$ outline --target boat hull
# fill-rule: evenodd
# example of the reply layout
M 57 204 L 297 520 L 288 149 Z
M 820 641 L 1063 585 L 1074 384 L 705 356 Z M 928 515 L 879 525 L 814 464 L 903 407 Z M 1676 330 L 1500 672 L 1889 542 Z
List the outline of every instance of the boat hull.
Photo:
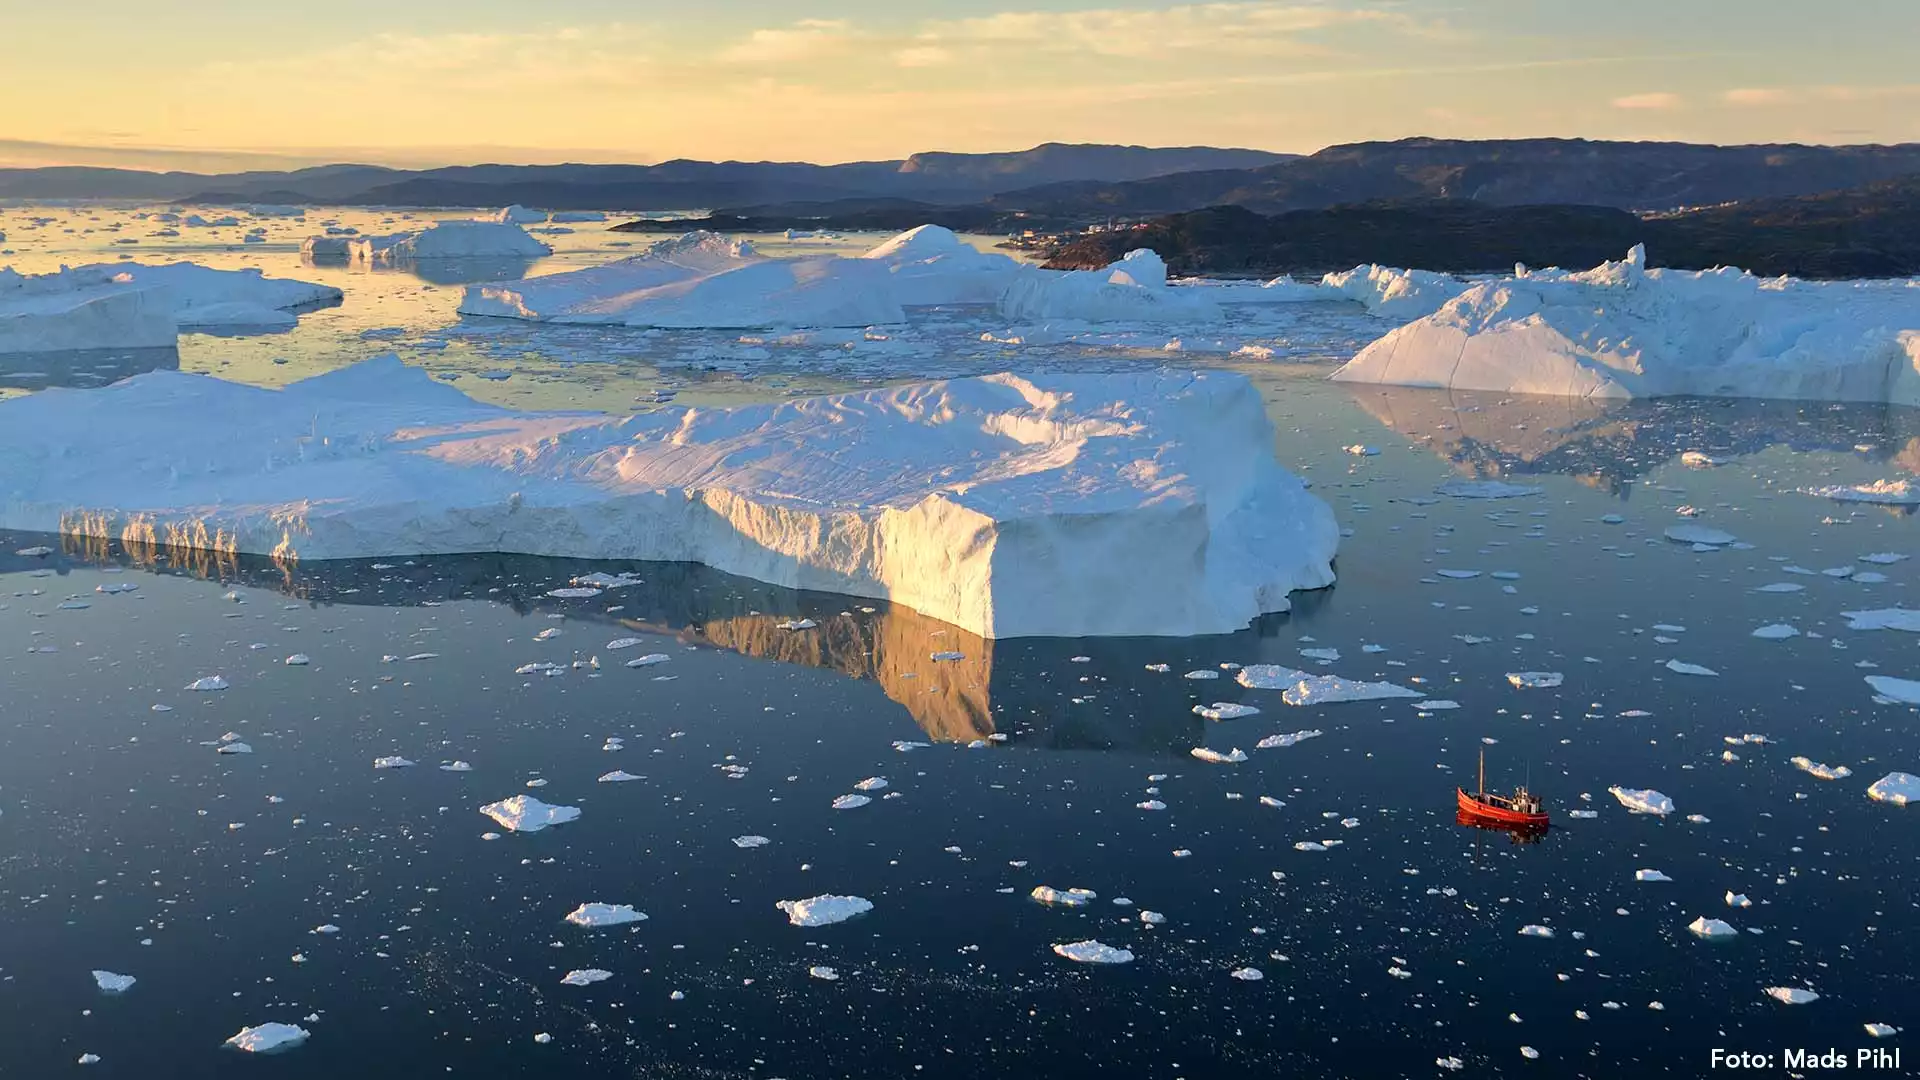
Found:
M 1531 814 L 1515 811 L 1483 802 L 1475 798 L 1461 788 L 1457 788 L 1457 804 L 1460 813 L 1478 822 L 1511 828 L 1544 829 L 1549 825 L 1549 816 L 1543 813 Z

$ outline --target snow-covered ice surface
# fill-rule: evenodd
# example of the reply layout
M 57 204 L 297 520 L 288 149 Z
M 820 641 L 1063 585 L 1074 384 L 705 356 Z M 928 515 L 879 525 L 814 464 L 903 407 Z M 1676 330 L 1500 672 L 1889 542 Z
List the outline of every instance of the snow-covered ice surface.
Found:
M 298 242 L 337 226 L 376 236 L 424 228 L 422 212 L 313 209 L 304 220 L 198 208 L 236 226 L 172 224 L 111 209 L 0 210 L 23 272 L 113 260 L 107 237 L 138 235 L 140 263 L 180 260 L 344 287 L 348 299 L 274 338 L 183 334 L 169 368 L 279 386 L 388 349 L 477 399 L 530 411 L 711 409 L 1009 368 L 1029 378 L 1232 366 L 1256 384 L 1276 455 L 1337 513 L 1340 581 L 1237 633 L 992 641 L 889 600 L 786 589 L 686 563 L 410 553 L 347 561 L 254 557 L 190 534 L 0 533 L 0 829 L 6 840 L 0 919 L 32 948 L 0 959 L 21 1036 L 0 1042 L 0 1074 L 61 1076 L 81 1054 L 190 1075 L 263 1065 L 219 1056 L 241 1023 L 294 1022 L 314 1035 L 275 1071 L 582 1077 L 705 1070 L 739 1076 L 940 1075 L 1440 1075 L 1511 1070 L 1535 1046 L 1543 1069 L 1630 1076 L 1653 1062 L 1704 1061 L 1711 1046 L 1848 1045 L 1910 1013 L 1910 957 L 1895 943 L 1920 848 L 1900 806 L 1866 797 L 1874 779 L 1912 769 L 1913 636 L 1851 627 L 1846 613 L 1918 607 L 1920 521 L 1896 506 L 1796 494 L 1920 476 L 1920 421 L 1901 408 L 1681 399 L 1611 402 L 1325 383 L 1327 369 L 1393 323 L 1343 304 L 1227 298 L 1262 288 L 1210 285 L 1222 316 L 1199 325 L 1089 324 L 1046 345 L 980 341 L 1013 328 L 988 305 L 906 309 L 905 323 L 834 331 L 663 331 L 457 316 L 464 280 L 432 268 L 301 267 Z M 1490 789 L 1527 782 L 1546 799 L 1557 827 L 1528 845 L 1454 823 L 1446 790 L 1471 785 L 1483 745 Z M 1257 664 L 1420 692 L 1311 710 L 1234 681 Z M 519 837 L 473 808 L 519 791 L 583 810 L 577 822 Z M 527 273 L 574 270 L 647 247 L 584 223 Z M 130 375 L 34 357 L 0 363 L 0 394 Z M 871 897 L 875 910 L 841 925 L 793 927 L 775 903 L 822 893 Z M 859 256 L 886 238 L 754 240 L 764 253 Z M 563 921 L 585 900 L 631 902 L 650 920 L 594 930 Z M 229 465 L 211 450 L 147 485 L 176 492 Z M 309 413 L 293 425 L 316 455 L 362 456 Z M 1129 965 L 1081 965 L 1052 951 L 1088 939 L 1134 954 Z M 1637 816 L 1608 793 L 1613 785 L 1669 793 L 1675 813 Z M 1792 1009 L 1761 995 L 1766 986 L 1815 987 L 1821 1000 Z M 890 782 L 857 811 L 830 805 L 876 773 Z M 138 975 L 125 995 L 103 996 L 90 968 Z M 1097 893 L 1080 905 L 1036 903 L 1037 885 Z M 1225 722 L 1195 712 L 1225 700 L 1263 709 Z M 1830 783 L 1792 765 L 1794 756 L 1854 770 Z M 1721 531 L 1718 545 L 1667 539 L 1676 524 Z M 1716 914 L 1738 933 L 1703 941 L 1688 925 Z M 1206 765 L 1190 751 L 1238 747 L 1248 761 Z M 202 248 L 162 250 L 164 224 Z M 589 969 L 614 975 L 583 988 L 559 980 Z M 417 768 L 375 771 L 373 758 L 405 755 Z M 1718 677 L 1670 672 L 1674 657 Z M 185 690 L 217 673 L 225 691 Z
M 1479 283 L 1438 310 L 1371 343 L 1333 377 L 1338 381 L 1586 398 L 1639 398 L 1679 394 L 1920 404 L 1920 294 L 1906 281 L 1866 283 L 1761 279 L 1732 269 L 1698 272 L 1646 269 L 1644 249 L 1636 247 L 1625 259 L 1585 271 L 1540 270 Z
M 308 559 L 477 551 L 695 561 L 780 584 L 891 599 L 987 636 L 1223 633 L 1289 605 L 1288 593 L 1330 585 L 1337 530 L 1328 507 L 1273 458 L 1271 428 L 1256 388 L 1236 375 L 994 376 L 729 410 L 626 416 L 512 413 L 484 406 L 389 357 L 273 391 L 158 372 L 97 392 L 56 391 L 0 403 L 0 526 L 101 535 L 210 536 L 222 548 Z M 137 455 L 73 452 L 103 437 L 120 437 Z

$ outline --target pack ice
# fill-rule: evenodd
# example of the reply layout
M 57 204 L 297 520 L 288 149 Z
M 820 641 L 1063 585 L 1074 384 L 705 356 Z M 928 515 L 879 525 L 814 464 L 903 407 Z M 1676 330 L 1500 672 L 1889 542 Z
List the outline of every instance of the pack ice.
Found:
M 1273 459 L 1273 434 L 1257 389 L 1238 374 L 999 375 L 736 408 L 641 414 L 522 413 L 481 404 L 389 356 L 273 390 L 174 372 L 151 372 L 97 391 L 54 390 L 0 402 L 0 528 L 109 537 L 314 559 L 494 551 L 585 558 L 694 561 L 778 585 L 889 599 L 983 636 L 1186 635 L 1235 631 L 1263 612 L 1287 610 L 1289 591 L 1329 586 L 1338 533 L 1331 509 Z
M 1582 272 L 1526 271 L 1475 285 L 1432 314 L 1393 331 L 1364 349 L 1332 377 L 1337 381 L 1575 397 L 1618 398 L 1687 395 L 1920 403 L 1920 288 L 1906 282 L 1813 282 L 1785 278 L 1761 279 L 1733 268 L 1693 272 L 1646 268 L 1644 247 L 1636 246 L 1625 259 Z
M 526 280 L 469 286 L 459 308 L 461 314 L 554 322 L 670 328 L 856 327 L 904 321 L 904 312 L 891 290 L 887 266 L 881 262 L 833 257 L 774 259 L 760 255 L 750 244 L 703 231 L 655 243 L 641 254 L 599 266 Z

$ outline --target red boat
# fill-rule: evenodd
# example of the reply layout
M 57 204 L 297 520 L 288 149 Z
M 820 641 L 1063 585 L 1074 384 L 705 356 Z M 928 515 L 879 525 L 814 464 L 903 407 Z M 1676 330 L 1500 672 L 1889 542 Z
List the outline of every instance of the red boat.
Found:
M 1484 749 L 1480 757 L 1479 791 L 1472 795 L 1461 788 L 1457 788 L 1457 802 L 1460 815 L 1477 823 L 1516 829 L 1546 829 L 1549 824 L 1549 817 L 1542 808 L 1540 800 L 1523 785 L 1518 787 L 1511 797 L 1488 793 L 1485 789 L 1484 768 Z

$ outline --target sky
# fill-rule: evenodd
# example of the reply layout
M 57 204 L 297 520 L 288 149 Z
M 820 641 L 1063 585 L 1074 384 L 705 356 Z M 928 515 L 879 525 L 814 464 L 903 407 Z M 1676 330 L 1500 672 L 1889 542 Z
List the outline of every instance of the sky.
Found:
M 834 161 L 896 159 L 920 150 L 1007 151 L 1047 141 L 1236 146 L 1307 153 L 1330 144 L 1421 135 L 1469 138 L 1552 136 L 1716 142 L 1920 142 L 1920 82 L 1906 55 L 1920 28 L 1920 0 L 1242 0 L 1194 4 L 1055 0 L 772 0 L 337 0 L 295 5 L 246 0 L 0 0 L 9 45 L 0 86 L 0 165 L 77 164 L 214 171 L 352 161 L 413 167 L 481 162 L 653 162 L 671 158 Z

